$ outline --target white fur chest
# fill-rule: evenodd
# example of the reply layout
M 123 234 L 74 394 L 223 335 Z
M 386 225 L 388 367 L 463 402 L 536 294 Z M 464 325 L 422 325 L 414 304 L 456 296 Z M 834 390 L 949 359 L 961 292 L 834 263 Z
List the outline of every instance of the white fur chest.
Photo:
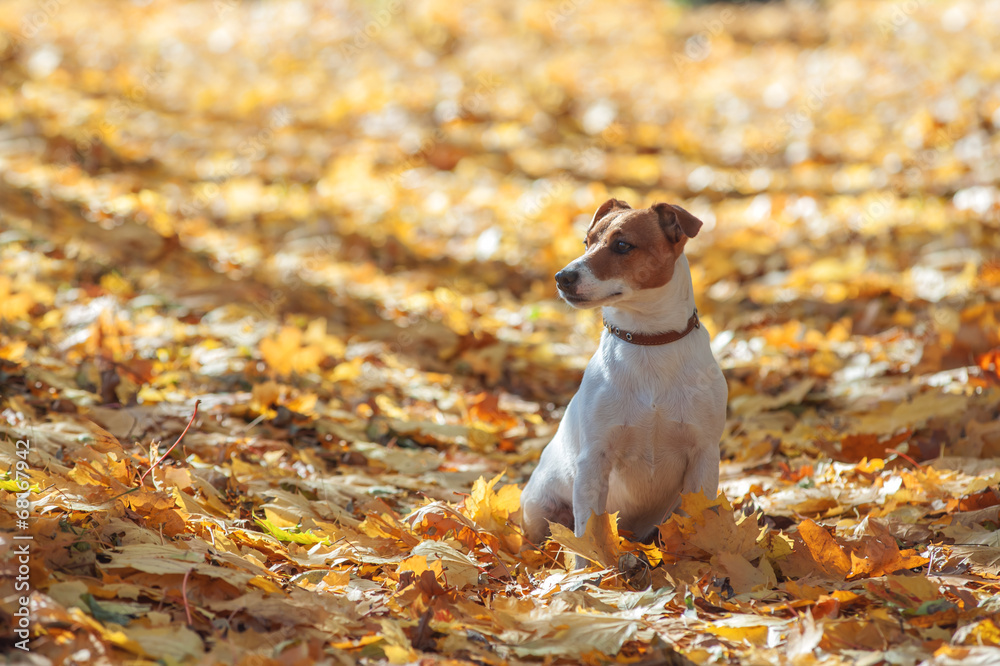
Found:
M 617 426 L 654 430 L 666 420 L 684 423 L 695 421 L 699 410 L 725 408 L 726 385 L 722 374 L 710 350 L 708 334 L 701 328 L 678 342 L 668 345 L 646 347 L 629 344 L 604 331 L 599 348 L 588 365 L 579 396 L 585 402 L 583 414 L 592 413 L 598 418 L 593 423 L 601 428 Z

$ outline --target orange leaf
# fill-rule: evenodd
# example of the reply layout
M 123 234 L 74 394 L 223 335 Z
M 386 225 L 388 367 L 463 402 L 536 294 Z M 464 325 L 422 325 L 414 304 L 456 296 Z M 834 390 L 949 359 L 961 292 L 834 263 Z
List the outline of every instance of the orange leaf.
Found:
M 977 358 L 977 364 L 987 376 L 993 379 L 1000 380 L 1000 346 L 985 353 Z
M 779 462 L 778 465 L 781 472 L 781 479 L 793 483 L 797 483 L 807 477 L 811 477 L 814 473 L 814 467 L 810 464 L 803 465 L 796 470 L 792 470 L 788 464 L 784 462 Z
M 811 520 L 807 519 L 799 525 L 798 532 L 810 555 L 816 564 L 824 573 L 838 577 L 845 577 L 851 570 L 851 559 L 828 531 Z
M 495 395 L 486 392 L 482 392 L 475 396 L 468 410 L 470 418 L 486 426 L 492 431 L 501 432 L 517 425 L 517 419 L 499 408 L 499 398 Z
M 921 566 L 928 561 L 924 558 L 914 555 L 912 550 L 901 552 L 898 547 L 894 538 L 886 528 L 874 521 L 869 520 L 868 524 L 873 536 L 862 539 L 857 550 L 851 553 L 851 578 L 863 576 L 877 577 L 905 569 L 909 569 Z

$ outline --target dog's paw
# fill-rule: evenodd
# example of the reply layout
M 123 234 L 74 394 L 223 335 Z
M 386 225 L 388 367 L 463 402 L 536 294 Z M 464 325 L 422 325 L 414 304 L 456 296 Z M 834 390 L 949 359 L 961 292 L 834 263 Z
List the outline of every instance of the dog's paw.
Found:
M 618 569 L 627 584 L 634 590 L 643 590 L 650 587 L 651 583 L 651 570 L 650 565 L 645 555 L 641 553 L 637 557 L 635 554 L 626 552 L 619 557 L 618 564 Z

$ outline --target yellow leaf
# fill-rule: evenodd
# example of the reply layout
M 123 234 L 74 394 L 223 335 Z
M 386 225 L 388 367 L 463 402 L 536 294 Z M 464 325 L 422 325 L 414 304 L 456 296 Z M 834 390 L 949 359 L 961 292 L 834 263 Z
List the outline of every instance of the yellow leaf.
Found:
M 708 625 L 705 629 L 709 632 L 735 642 L 748 641 L 751 645 L 762 646 L 766 644 L 769 632 L 769 628 L 765 626 L 731 627 L 717 626 Z
M 410 641 L 399 624 L 389 619 L 381 620 L 382 636 L 387 644 L 382 647 L 386 657 L 392 664 L 407 664 L 418 660 L 418 654 L 412 647 Z
M 705 510 L 711 509 L 715 507 L 720 507 L 720 510 L 728 511 L 732 511 L 732 506 L 724 494 L 720 494 L 717 498 L 710 498 L 701 492 L 695 492 L 682 495 L 679 511 L 693 518 L 700 518 Z
M 265 339 L 260 342 L 260 355 L 270 368 L 279 374 L 286 375 L 296 372 L 302 373 L 316 370 L 323 355 L 322 349 L 313 345 L 303 346 L 303 332 L 296 327 L 286 326 L 279 333 L 276 339 Z
M 330 571 L 323 579 L 323 583 L 330 587 L 344 587 L 350 583 L 350 573 L 347 571 Z
M 337 365 L 329 377 L 330 381 L 335 382 L 352 381 L 356 379 L 361 375 L 364 361 L 363 358 L 358 357 L 344 362 Z
M 310 322 L 306 329 L 303 339 L 309 344 L 318 346 L 326 355 L 336 357 L 343 357 L 346 348 L 343 342 L 338 338 L 327 334 L 327 322 L 325 318 L 319 318 Z
M 12 320 L 26 318 L 33 304 L 31 296 L 23 293 L 13 293 L 12 288 L 12 281 L 8 276 L 0 275 L 0 320 Z
M 260 589 L 269 594 L 282 594 L 285 589 L 271 580 L 261 575 L 256 575 L 247 583 Z
M 17 493 L 24 492 L 29 489 L 33 492 L 38 493 L 38 486 L 34 484 L 24 485 L 26 481 L 19 481 L 15 479 L 8 479 L 6 480 L 0 480 L 0 490 Z
M 963 643 L 967 645 L 992 645 L 996 646 L 1000 645 L 1000 630 L 992 620 L 987 618 L 974 625 L 968 631 L 964 638 Z
M 384 637 L 374 634 L 373 634 L 353 639 L 331 643 L 332 647 L 343 650 L 349 650 L 373 644 L 382 641 Z
M 773 560 L 781 558 L 791 553 L 793 549 L 794 541 L 789 537 L 781 533 L 764 529 L 756 544 L 766 551 L 768 557 Z
M 27 342 L 23 340 L 19 341 L 13 341 L 7 344 L 0 345 L 0 358 L 1 358 L 11 361 L 16 361 L 22 358 L 27 348 Z
M 318 401 L 318 396 L 313 393 L 302 393 L 286 402 L 286 407 L 291 410 L 300 414 L 308 415 L 313 412 Z
M 401 573 L 405 571 L 410 571 L 418 576 L 425 571 L 431 571 L 436 576 L 442 572 L 442 567 L 440 561 L 437 561 L 428 566 L 427 557 L 424 555 L 415 555 L 402 561 L 397 568 L 397 573 Z
M 298 524 L 298 520 L 292 520 L 271 508 L 269 507 L 264 507 L 264 519 L 271 525 L 277 528 L 286 530 L 290 528 L 292 529 L 296 528 Z
M 493 489 L 506 472 L 502 472 L 487 483 L 484 477 L 480 477 L 474 484 L 470 495 L 465 502 L 466 511 L 473 520 L 484 527 L 491 528 L 500 526 L 515 512 L 520 508 L 520 489 L 514 485 L 503 486 L 498 492 Z

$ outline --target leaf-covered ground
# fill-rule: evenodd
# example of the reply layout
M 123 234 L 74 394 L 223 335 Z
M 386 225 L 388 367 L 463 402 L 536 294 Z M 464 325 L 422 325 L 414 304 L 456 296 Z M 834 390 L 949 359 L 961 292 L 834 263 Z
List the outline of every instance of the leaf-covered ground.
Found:
M 233 0 L 151 2 L 6 0 L 0 13 L 0 536 L 4 555 L 0 599 L 5 654 L 30 663 L 679 663 L 997 663 L 1000 658 L 1000 191 L 1000 9 L 995 2 L 737 3 L 694 8 L 666 2 L 341 3 Z M 688 497 L 652 546 L 632 543 L 604 520 L 582 541 L 563 531 L 547 544 L 527 544 L 518 529 L 518 492 L 555 427 L 599 338 L 599 314 L 572 311 L 556 299 L 551 274 L 581 252 L 582 231 L 594 208 L 610 195 L 641 205 L 662 200 L 683 204 L 707 223 L 688 247 L 700 309 L 730 386 L 730 414 L 722 446 L 723 498 Z M 18 615 L 25 580 L 30 593 L 30 654 L 18 649 Z M 589 570 L 570 571 L 573 551 L 594 560 Z M 16 554 L 30 542 L 27 570 Z

